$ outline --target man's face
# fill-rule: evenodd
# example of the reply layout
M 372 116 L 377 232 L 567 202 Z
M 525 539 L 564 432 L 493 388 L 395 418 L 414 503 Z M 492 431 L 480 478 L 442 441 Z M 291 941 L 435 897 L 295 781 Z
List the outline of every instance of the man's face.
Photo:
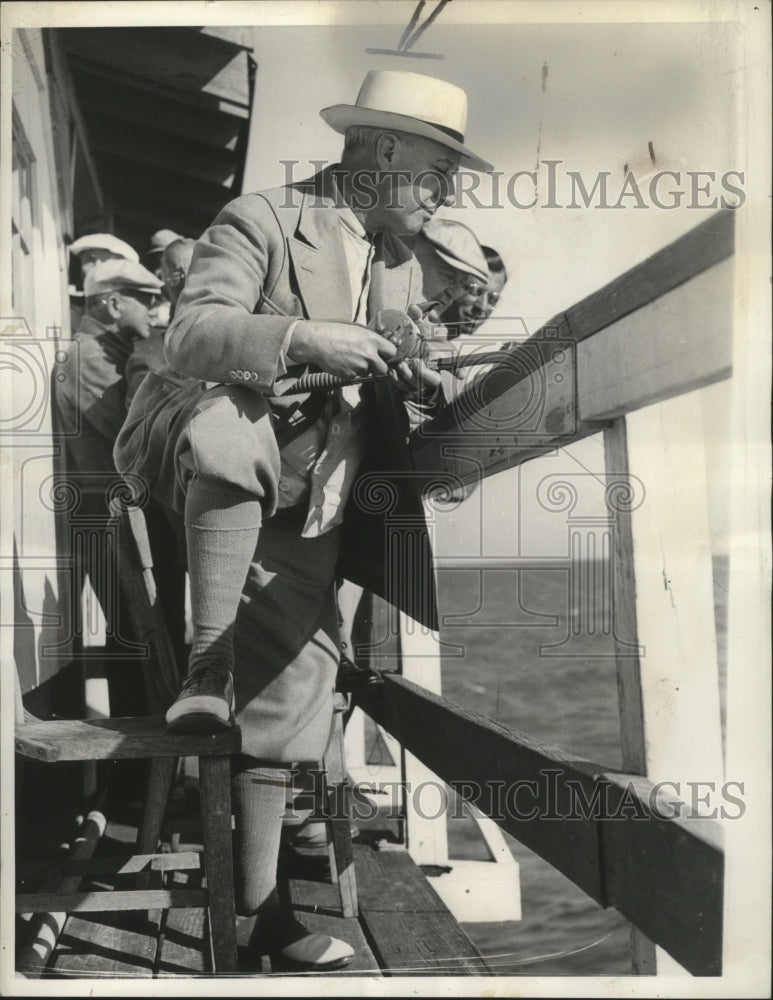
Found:
M 138 290 L 115 293 L 118 304 L 119 314 L 116 319 L 116 323 L 120 332 L 134 338 L 147 339 L 151 333 L 151 311 L 159 300 L 159 296 L 155 294 Z
M 167 295 L 171 303 L 176 306 L 182 291 L 192 258 L 194 243 L 181 244 L 168 247 L 164 252 L 161 259 L 161 277 L 164 282 Z
M 459 164 L 459 156 L 441 144 L 422 137 L 398 134 L 395 138 L 394 152 L 390 163 L 377 187 L 379 200 L 369 219 L 370 228 L 401 234 L 417 234 L 440 206 L 451 201 L 454 194 L 454 176 Z
M 470 335 L 487 320 L 498 303 L 505 284 L 505 276 L 503 272 L 489 272 L 488 282 L 484 283 L 474 278 L 468 283 L 463 295 L 457 299 L 449 313 L 444 317 L 449 325 L 449 339 L 462 335 Z
M 490 315 L 498 303 L 505 284 L 505 277 L 503 272 L 495 273 L 490 271 L 487 284 L 476 282 L 468 288 L 466 294 L 459 299 L 457 306 L 459 317 L 462 322 L 472 324 L 473 328 L 483 323 Z
M 431 299 L 437 301 L 438 305 L 436 310 L 439 316 L 443 316 L 445 311 L 454 304 L 473 295 L 477 295 L 481 285 L 480 280 L 468 272 L 456 269 L 433 252 L 430 257 L 422 263 L 422 270 L 424 281 L 424 292 Z

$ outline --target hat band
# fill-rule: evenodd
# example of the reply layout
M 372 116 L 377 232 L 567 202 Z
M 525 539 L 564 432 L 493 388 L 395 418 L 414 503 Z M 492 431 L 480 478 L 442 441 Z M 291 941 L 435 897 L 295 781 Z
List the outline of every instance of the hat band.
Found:
M 437 124 L 436 123 L 421 119 L 416 119 L 419 121 L 428 126 L 441 132 L 460 143 L 464 144 L 464 135 L 461 133 L 449 127 Z

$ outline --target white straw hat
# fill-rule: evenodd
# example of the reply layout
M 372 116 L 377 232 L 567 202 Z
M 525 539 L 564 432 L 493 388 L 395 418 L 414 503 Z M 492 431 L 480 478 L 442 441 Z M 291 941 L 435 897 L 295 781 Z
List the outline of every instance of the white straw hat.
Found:
M 429 138 L 460 154 L 462 164 L 475 170 L 492 171 L 492 165 L 477 156 L 463 144 L 467 120 L 467 96 L 464 90 L 446 81 L 421 74 L 390 70 L 372 70 L 366 76 L 354 105 L 340 104 L 323 109 L 319 114 L 333 129 L 342 134 L 352 125 L 369 126 L 400 131 Z

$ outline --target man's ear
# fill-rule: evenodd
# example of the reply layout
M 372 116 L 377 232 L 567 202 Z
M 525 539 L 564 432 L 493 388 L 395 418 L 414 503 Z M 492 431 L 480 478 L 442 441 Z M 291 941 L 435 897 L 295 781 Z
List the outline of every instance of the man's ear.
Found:
M 393 168 L 400 142 L 399 137 L 391 133 L 385 132 L 378 136 L 375 146 L 375 152 L 376 166 L 378 170 L 388 170 Z
M 110 318 L 115 321 L 121 317 L 123 310 L 123 303 L 120 294 L 116 292 L 112 292 L 107 294 L 103 301 L 105 309 Z

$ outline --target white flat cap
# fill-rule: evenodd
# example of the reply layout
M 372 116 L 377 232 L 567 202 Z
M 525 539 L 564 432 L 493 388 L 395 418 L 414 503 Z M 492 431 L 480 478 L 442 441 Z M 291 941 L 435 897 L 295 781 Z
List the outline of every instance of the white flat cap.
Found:
M 89 249 L 103 249 L 135 263 L 139 263 L 139 255 L 129 244 L 110 234 L 98 233 L 96 234 L 89 234 L 81 237 L 70 245 L 70 252 L 76 256 Z

